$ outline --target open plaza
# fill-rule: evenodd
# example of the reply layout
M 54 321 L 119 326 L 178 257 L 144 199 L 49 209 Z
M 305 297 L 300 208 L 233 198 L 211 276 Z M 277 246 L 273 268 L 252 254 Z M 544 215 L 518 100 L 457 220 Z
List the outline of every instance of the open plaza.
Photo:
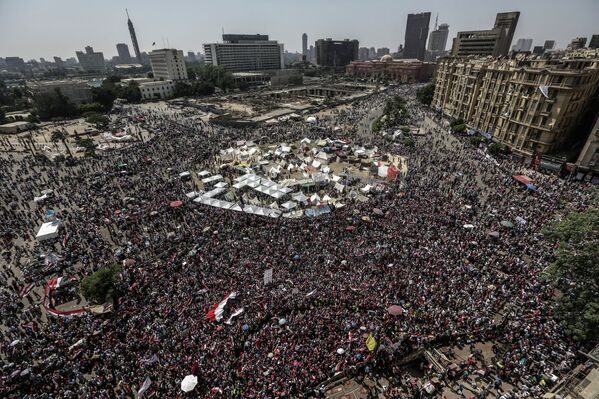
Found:
M 561 209 L 584 209 L 592 199 L 591 185 L 539 173 L 506 157 L 493 156 L 447 130 L 447 121 L 415 100 L 416 84 L 376 88 L 378 93 L 287 113 L 245 125 L 220 124 L 219 113 L 180 101 L 118 106 L 111 114 L 109 127 L 92 133 L 81 120 L 47 125 L 32 132 L 33 147 L 17 135 L 4 137 L 0 163 L 3 186 L 12 188 L 2 191 L 2 281 L 7 289 L 1 290 L 2 340 L 0 391 L 2 397 L 126 398 L 141 394 L 151 397 L 196 397 L 328 397 L 332 398 L 489 397 L 540 397 L 557 388 L 579 362 L 577 351 L 586 349 L 567 338 L 552 315 L 554 289 L 540 277 L 549 264 L 554 243 L 542 237 L 541 228 Z M 90 301 L 82 296 L 78 285 L 93 272 L 118 265 L 115 283 L 120 293 L 116 301 Z M 404 126 L 373 128 L 389 101 L 400 97 L 405 105 Z M 75 136 L 84 133 L 105 147 L 86 157 L 73 151 Z M 67 142 L 45 143 L 54 128 L 67 131 Z M 254 99 L 236 98 L 229 107 L 256 107 Z M 206 101 L 227 109 L 227 97 Z M 251 113 L 233 117 L 251 119 Z

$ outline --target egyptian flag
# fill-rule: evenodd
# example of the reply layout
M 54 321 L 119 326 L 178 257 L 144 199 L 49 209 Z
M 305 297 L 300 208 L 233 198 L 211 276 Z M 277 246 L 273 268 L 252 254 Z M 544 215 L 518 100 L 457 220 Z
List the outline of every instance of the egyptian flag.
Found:
M 226 307 L 229 300 L 236 298 L 237 294 L 236 292 L 230 292 L 222 301 L 218 303 L 213 305 L 207 313 L 205 319 L 219 322 L 223 319 L 223 315 Z

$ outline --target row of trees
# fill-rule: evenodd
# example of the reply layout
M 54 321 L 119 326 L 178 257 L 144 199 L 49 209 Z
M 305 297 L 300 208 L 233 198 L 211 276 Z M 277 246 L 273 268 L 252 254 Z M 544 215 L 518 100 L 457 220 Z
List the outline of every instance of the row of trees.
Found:
M 193 96 L 213 95 L 217 87 L 224 92 L 228 92 L 236 87 L 232 73 L 225 70 L 222 66 L 206 65 L 193 65 L 187 68 L 188 78 L 190 82 L 176 82 L 174 97 Z
M 552 282 L 561 293 L 558 303 L 556 315 L 561 321 L 566 333 L 574 339 L 584 343 L 596 343 L 599 339 L 599 205 L 599 192 L 595 191 L 594 200 L 592 204 L 587 210 L 570 212 L 563 217 L 558 219 L 546 227 L 543 232 L 546 238 L 556 242 L 555 261 L 548 270 L 548 274 Z

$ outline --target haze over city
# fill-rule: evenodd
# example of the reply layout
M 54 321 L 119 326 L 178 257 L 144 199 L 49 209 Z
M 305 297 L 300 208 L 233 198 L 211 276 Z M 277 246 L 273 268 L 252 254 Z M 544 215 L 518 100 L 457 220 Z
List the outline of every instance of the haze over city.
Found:
M 140 1 L 90 1 L 68 0 L 56 1 L 34 0 L 0 0 L 0 56 L 18 56 L 26 59 L 57 56 L 64 58 L 73 57 L 76 49 L 89 45 L 109 56 L 116 54 L 113 44 L 125 41 L 128 37 L 125 11 L 127 7 L 136 27 L 142 51 L 150 51 L 154 41 L 158 47 L 172 47 L 193 51 L 202 51 L 202 44 L 221 40 L 222 29 L 227 33 L 262 33 L 284 44 L 289 52 L 301 51 L 301 33 L 308 33 L 311 45 L 317 38 L 358 39 L 364 46 L 387 47 L 394 50 L 404 41 L 405 19 L 408 13 L 431 11 L 433 20 L 438 13 L 440 23 L 449 23 L 451 36 L 459 31 L 484 29 L 492 23 L 497 12 L 517 10 L 522 14 L 514 37 L 532 38 L 537 45 L 548 39 L 556 40 L 557 46 L 563 48 L 575 36 L 589 36 L 596 31 L 599 2 L 595 0 L 564 1 L 560 0 L 504 0 L 500 1 L 478 0 L 435 1 L 395 0 L 332 0 L 282 1 L 278 0 L 176 1 L 174 8 L 170 3 L 158 0 Z M 20 17 L 25 15 L 27 19 L 25 24 Z

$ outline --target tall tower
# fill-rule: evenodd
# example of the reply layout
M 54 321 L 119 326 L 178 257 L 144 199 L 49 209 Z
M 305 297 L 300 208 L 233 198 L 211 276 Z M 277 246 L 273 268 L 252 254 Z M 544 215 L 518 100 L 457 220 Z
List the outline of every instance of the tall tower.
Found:
M 302 38 L 302 54 L 303 56 L 307 56 L 308 48 L 308 38 L 306 33 L 303 33 Z
M 141 55 L 138 44 L 134 27 L 129 17 L 128 11 L 126 8 L 126 11 L 128 19 L 128 27 L 130 34 L 132 42 L 132 43 L 137 60 L 140 65 L 142 61 L 141 59 Z
M 408 14 L 406 29 L 403 58 L 424 60 L 425 52 L 425 47 L 429 32 L 429 25 L 431 13 L 426 11 L 425 13 L 413 14 Z

